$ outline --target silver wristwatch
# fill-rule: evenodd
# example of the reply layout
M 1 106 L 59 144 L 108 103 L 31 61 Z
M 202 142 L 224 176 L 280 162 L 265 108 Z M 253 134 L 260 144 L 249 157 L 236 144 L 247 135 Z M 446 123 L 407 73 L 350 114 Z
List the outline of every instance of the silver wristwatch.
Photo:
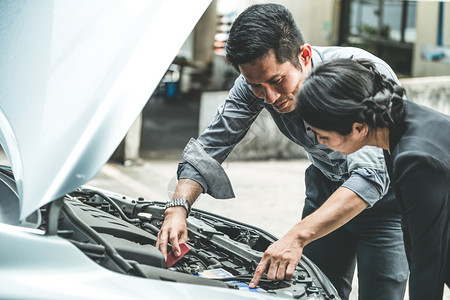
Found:
M 165 210 L 170 207 L 181 206 L 185 208 L 186 212 L 186 217 L 190 216 L 191 206 L 188 200 L 183 198 L 178 198 L 176 199 L 171 200 L 167 202 L 166 202 L 164 210 Z

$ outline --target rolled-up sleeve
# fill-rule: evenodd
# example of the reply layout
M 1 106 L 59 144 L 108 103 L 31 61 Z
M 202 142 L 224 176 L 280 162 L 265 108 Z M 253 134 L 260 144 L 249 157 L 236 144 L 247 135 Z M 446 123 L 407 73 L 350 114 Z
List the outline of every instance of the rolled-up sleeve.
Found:
M 367 146 L 347 156 L 347 166 L 350 177 L 341 185 L 353 191 L 366 202 L 369 208 L 373 206 L 378 201 L 388 192 L 390 182 L 387 170 L 385 166 L 384 156 L 381 149 L 376 147 Z
M 196 172 L 192 172 L 196 175 L 199 174 L 202 182 L 204 187 L 204 191 L 206 191 L 214 197 L 220 199 L 234 198 L 234 193 L 229 179 L 225 171 L 218 162 L 206 153 L 198 141 L 191 139 L 185 149 L 183 155 L 183 160 L 187 162 L 189 166 L 194 167 Z

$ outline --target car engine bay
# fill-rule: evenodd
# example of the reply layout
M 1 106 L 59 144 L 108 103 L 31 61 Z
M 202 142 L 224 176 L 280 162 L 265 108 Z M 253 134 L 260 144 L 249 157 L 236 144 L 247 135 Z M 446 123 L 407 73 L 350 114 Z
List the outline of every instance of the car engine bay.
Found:
M 169 281 L 236 289 L 269 294 L 289 299 L 338 299 L 337 293 L 321 271 L 304 256 L 296 269 L 292 280 L 272 281 L 263 276 L 257 288 L 249 289 L 248 285 L 266 248 L 277 239 L 263 230 L 203 211 L 193 209 L 187 221 L 189 252 L 168 269 L 164 257 L 155 246 L 159 229 L 163 223 L 164 203 L 132 198 L 89 187 L 82 187 L 60 199 L 61 213 L 58 214 L 58 222 L 57 235 L 68 240 L 99 265 L 116 272 L 147 278 Z M 46 222 L 52 203 L 42 208 L 42 229 L 46 226 Z

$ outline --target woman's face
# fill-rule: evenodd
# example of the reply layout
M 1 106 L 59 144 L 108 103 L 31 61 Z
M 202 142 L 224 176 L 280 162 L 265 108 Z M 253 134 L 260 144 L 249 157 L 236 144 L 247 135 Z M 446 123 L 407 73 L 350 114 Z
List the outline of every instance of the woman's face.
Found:
M 341 152 L 344 156 L 352 153 L 367 145 L 366 140 L 368 129 L 366 124 L 354 123 L 352 129 L 351 133 L 345 136 L 333 131 L 327 131 L 319 129 L 315 127 L 311 126 L 312 130 L 316 133 L 318 142 L 324 144 L 329 148 L 333 150 Z

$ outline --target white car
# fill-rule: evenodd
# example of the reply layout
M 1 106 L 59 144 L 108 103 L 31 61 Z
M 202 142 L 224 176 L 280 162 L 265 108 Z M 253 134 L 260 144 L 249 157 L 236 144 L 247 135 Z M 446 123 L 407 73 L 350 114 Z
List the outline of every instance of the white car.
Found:
M 163 202 L 132 198 L 85 185 L 108 160 L 140 112 L 191 30 L 209 4 L 209 0 L 184 1 L 180 0 L 28 1 L 2 0 L 0 4 L 0 143 L 12 165 L 0 167 L 0 299 L 275 299 L 339 299 L 336 291 L 321 271 L 304 256 L 299 263 L 293 279 L 288 281 L 271 281 L 263 278 L 256 289 L 249 289 L 248 284 L 264 251 L 277 238 L 260 229 L 195 209 L 187 220 L 190 252 L 168 269 L 163 256 L 155 246 L 156 237 L 163 220 Z

